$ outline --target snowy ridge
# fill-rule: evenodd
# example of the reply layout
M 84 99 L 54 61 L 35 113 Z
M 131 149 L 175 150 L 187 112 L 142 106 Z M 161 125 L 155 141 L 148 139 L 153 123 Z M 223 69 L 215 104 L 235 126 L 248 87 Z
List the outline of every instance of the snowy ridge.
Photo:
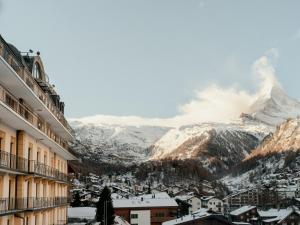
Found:
M 150 119 L 138 117 L 120 117 L 100 115 L 96 116 L 70 120 L 71 124 L 76 132 L 77 141 L 74 146 L 75 151 L 84 157 L 96 160 L 114 163 L 124 162 L 125 163 L 136 163 L 149 160 L 174 159 L 199 159 L 203 165 L 212 172 L 216 172 L 220 169 L 227 169 L 237 164 L 247 157 L 253 149 L 256 149 L 264 138 L 275 131 L 276 126 L 288 118 L 293 118 L 300 114 L 300 103 L 286 95 L 278 83 L 275 82 L 267 88 L 260 92 L 255 101 L 246 112 L 242 113 L 241 117 L 226 123 L 216 122 L 205 122 L 185 125 L 177 127 L 163 126 L 163 124 L 168 124 L 165 119 Z M 284 144 L 287 146 L 293 146 L 297 141 L 291 142 Z M 262 148 L 256 151 L 265 151 Z M 281 129 L 288 129 L 286 126 Z

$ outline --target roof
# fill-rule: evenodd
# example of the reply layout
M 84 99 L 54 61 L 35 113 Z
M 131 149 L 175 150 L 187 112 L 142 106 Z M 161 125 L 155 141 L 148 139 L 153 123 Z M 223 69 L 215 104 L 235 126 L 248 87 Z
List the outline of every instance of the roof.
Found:
M 291 207 L 292 208 L 282 209 L 272 209 L 265 211 L 258 211 L 259 215 L 264 219 L 263 221 L 267 223 L 276 222 L 276 221 L 281 222 L 287 218 L 290 215 L 295 212 L 295 213 L 299 214 L 299 211 L 296 211 L 295 208 Z
M 200 210 L 196 213 L 190 214 L 177 219 L 172 220 L 162 223 L 162 225 L 174 225 L 183 223 L 195 220 L 196 219 L 197 219 L 211 215 L 212 214 L 208 213 L 208 209 L 202 209 Z
M 180 196 L 175 196 L 175 199 L 180 199 L 178 200 L 186 201 L 196 196 L 186 195 L 178 195 Z
M 236 216 L 240 215 L 248 211 L 256 208 L 256 206 L 244 206 L 242 207 L 237 209 L 229 213 L 231 214 L 229 215 Z
M 252 225 L 250 223 L 244 222 L 233 222 L 233 224 L 238 225 Z
M 153 194 L 143 195 L 129 199 L 113 199 L 113 204 L 114 208 L 151 208 L 174 207 L 178 207 L 178 205 L 175 199 L 170 198 L 170 197 L 167 193 L 163 192 L 155 194 Z
M 211 214 L 210 210 L 203 208 L 192 214 L 187 215 L 180 218 L 168 221 L 162 223 L 162 225 L 174 225 L 181 224 L 189 222 L 196 220 L 211 220 L 209 219 L 221 220 L 222 222 L 222 224 L 231 224 L 231 223 L 227 221 L 223 215 L 219 214 Z
M 205 196 L 201 197 L 201 200 L 204 201 L 208 201 L 212 199 L 218 199 L 214 196 Z

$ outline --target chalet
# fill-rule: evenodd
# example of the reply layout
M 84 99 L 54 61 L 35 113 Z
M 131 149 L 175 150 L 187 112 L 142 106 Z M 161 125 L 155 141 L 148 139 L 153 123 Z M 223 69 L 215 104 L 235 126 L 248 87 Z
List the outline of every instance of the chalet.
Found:
M 129 199 L 113 199 L 113 203 L 116 215 L 120 216 L 131 224 L 134 225 L 161 225 L 163 222 L 174 219 L 177 217 L 178 206 L 177 202 L 173 199 L 166 193 L 159 193 L 157 194 L 144 195 L 137 197 L 133 197 Z
M 183 217 L 179 218 L 169 221 L 163 223 L 162 225 L 231 225 L 232 223 L 224 216 L 220 214 L 216 214 L 213 212 L 207 209 L 201 209 L 196 212 Z
M 292 224 L 296 225 L 300 224 L 300 213 L 297 208 L 296 210 L 294 207 L 289 207 L 291 208 L 283 209 L 270 209 L 266 211 L 258 211 L 259 217 L 260 215 L 261 224 L 264 225 L 273 225 L 277 224 L 288 225 L 292 225 Z
M 223 201 L 213 196 L 205 196 L 201 197 L 201 207 L 204 208 L 210 209 L 216 212 L 224 213 L 222 212 L 224 212 L 223 207 Z
M 258 223 L 259 218 L 259 214 L 258 214 L 256 206 L 244 206 L 242 207 L 231 212 L 230 211 L 230 215 L 231 221 L 236 222 L 242 222 L 249 223 L 253 225 L 257 225 Z
M 201 208 L 201 199 L 193 195 L 178 195 L 180 196 L 176 196 L 175 199 L 179 199 L 186 202 L 191 205 L 190 210 L 189 208 L 189 213 L 191 213 L 195 212 Z

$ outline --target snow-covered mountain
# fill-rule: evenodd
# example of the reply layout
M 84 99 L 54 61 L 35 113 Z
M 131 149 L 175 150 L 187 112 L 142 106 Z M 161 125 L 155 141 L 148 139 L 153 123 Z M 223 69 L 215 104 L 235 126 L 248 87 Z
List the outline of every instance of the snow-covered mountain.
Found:
M 262 143 L 245 158 L 237 167 L 234 173 L 225 177 L 222 181 L 232 190 L 251 186 L 255 183 L 261 183 L 272 174 L 285 173 L 290 173 L 294 170 L 296 171 L 300 170 L 300 118 L 298 117 L 293 119 L 289 119 L 278 126 L 275 132 L 264 139 Z
M 253 103 L 246 112 L 242 113 L 240 118 L 230 122 L 225 123 L 206 122 L 193 124 L 177 127 L 170 127 L 164 126 L 163 120 L 152 119 L 151 121 L 142 118 L 122 117 L 98 116 L 88 118 L 74 119 L 70 121 L 76 133 L 77 140 L 73 147 L 75 151 L 83 157 L 114 163 L 118 162 L 132 163 L 150 160 L 173 159 L 185 159 L 190 158 L 197 159 L 207 168 L 213 172 L 228 169 L 240 162 L 250 154 L 253 149 L 257 148 L 263 139 L 270 133 L 275 131 L 276 125 L 284 121 L 288 118 L 293 118 L 300 114 L 300 103 L 286 95 L 280 85 L 275 84 L 268 89 L 261 92 Z
M 204 123 L 181 127 L 172 129 L 166 134 L 153 146 L 151 151 L 152 153 L 151 160 L 168 159 L 186 159 L 190 158 L 195 159 L 199 159 L 203 165 L 212 172 L 216 172 L 222 169 L 228 169 L 233 165 L 245 158 L 249 154 L 252 149 L 256 148 L 263 138 L 269 133 L 271 128 L 267 125 L 240 120 L 239 122 L 226 124 L 216 123 Z
M 141 126 L 109 124 L 101 123 L 97 122 L 97 116 L 88 121 L 85 119 L 71 120 L 70 122 L 76 133 L 76 141 L 73 145 L 73 148 L 77 154 L 84 158 L 89 158 L 101 161 L 116 163 L 121 162 L 126 163 L 143 161 L 148 159 L 148 153 L 147 148 L 157 141 L 162 136 L 170 129 L 166 127 L 151 126 L 147 125 Z
M 289 119 L 285 122 L 278 126 L 274 134 L 264 140 L 264 141 L 258 148 L 251 152 L 251 154 L 246 158 L 249 159 L 259 155 L 263 156 L 266 155 L 274 153 L 279 153 L 289 151 L 296 151 L 300 150 L 300 117 L 298 117 L 293 119 Z
M 287 96 L 283 89 L 279 84 L 275 83 L 270 90 L 264 91 L 258 96 L 256 100 L 252 105 L 247 113 L 251 115 L 256 119 L 264 123 L 274 126 L 278 125 L 284 121 L 289 118 L 293 118 L 297 117 L 300 113 L 300 102 Z

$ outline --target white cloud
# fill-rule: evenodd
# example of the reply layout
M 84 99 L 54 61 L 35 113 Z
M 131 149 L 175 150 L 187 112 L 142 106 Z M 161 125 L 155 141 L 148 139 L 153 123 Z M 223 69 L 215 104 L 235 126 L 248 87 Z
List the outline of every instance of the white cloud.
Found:
M 259 95 L 270 93 L 271 88 L 275 85 L 280 85 L 276 78 L 275 69 L 272 63 L 274 59 L 278 58 L 279 54 L 277 49 L 269 49 L 264 55 L 254 62 L 252 69 L 252 73 L 258 83 L 257 89 L 256 93 L 249 93 L 249 91 L 243 90 L 235 85 L 228 88 L 224 88 L 214 84 L 202 90 L 195 91 L 195 97 L 186 104 L 179 106 L 179 111 L 178 115 L 170 118 L 145 118 L 134 116 L 126 116 L 122 117 L 103 115 L 99 115 L 91 117 L 82 118 L 78 120 L 79 121 L 85 123 L 101 124 L 141 126 L 145 125 L 162 126 L 169 126 L 173 127 L 195 123 L 204 122 L 229 122 L 234 119 L 237 119 L 242 112 L 247 112 L 249 108 L 257 98 Z M 76 119 L 71 119 L 71 121 L 77 121 Z

